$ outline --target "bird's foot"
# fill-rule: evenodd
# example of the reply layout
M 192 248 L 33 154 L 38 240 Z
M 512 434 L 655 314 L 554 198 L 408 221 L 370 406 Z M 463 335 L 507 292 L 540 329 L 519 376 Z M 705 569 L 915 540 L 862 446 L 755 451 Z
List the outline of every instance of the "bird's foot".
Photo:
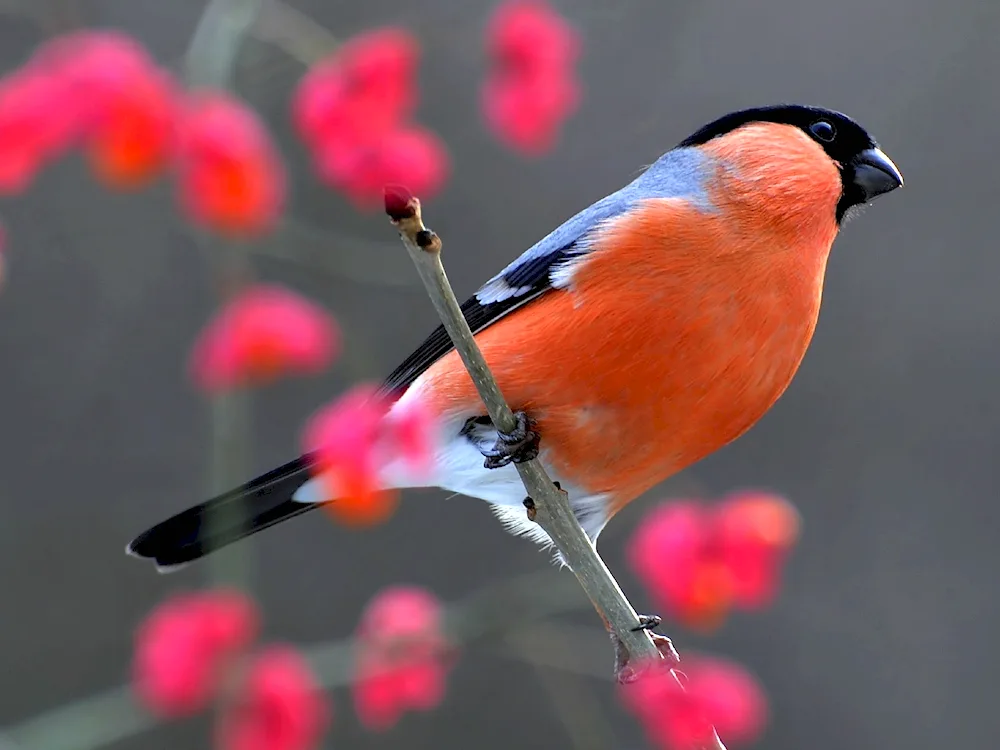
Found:
M 513 431 L 509 433 L 498 432 L 498 439 L 492 449 L 483 450 L 485 468 L 494 469 L 502 467 L 512 463 L 522 463 L 532 460 L 538 456 L 540 437 L 538 433 L 532 429 L 535 425 L 524 412 L 515 412 L 516 425 Z
M 671 638 L 652 632 L 661 623 L 661 617 L 654 615 L 639 615 L 639 624 L 632 631 L 646 630 L 649 634 L 661 655 L 671 669 L 679 664 L 680 658 L 672 643 Z M 629 665 L 630 656 L 626 647 L 617 634 L 611 631 L 610 636 L 615 648 L 615 662 L 614 673 L 618 684 L 625 684 L 635 681 L 641 673 Z

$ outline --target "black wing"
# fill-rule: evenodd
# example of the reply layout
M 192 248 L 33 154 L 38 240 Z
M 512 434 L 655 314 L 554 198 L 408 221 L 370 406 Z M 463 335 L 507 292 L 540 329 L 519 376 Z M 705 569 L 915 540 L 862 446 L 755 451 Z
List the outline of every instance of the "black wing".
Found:
M 509 296 L 494 302 L 482 302 L 481 297 L 486 286 L 462 304 L 461 310 L 473 333 L 478 333 L 513 310 L 527 303 L 553 288 L 551 273 L 553 269 L 581 254 L 575 242 L 543 257 L 529 258 L 521 265 L 503 272 L 489 282 L 494 285 L 503 284 L 509 288 Z M 397 367 L 386 379 L 382 387 L 383 392 L 396 393 L 403 391 L 434 363 L 453 349 L 453 344 L 443 325 L 439 325 L 418 348 Z

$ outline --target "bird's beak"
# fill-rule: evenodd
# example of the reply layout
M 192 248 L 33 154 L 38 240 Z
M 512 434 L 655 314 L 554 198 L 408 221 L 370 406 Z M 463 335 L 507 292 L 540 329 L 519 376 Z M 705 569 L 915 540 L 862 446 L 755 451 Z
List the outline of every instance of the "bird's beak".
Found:
M 878 148 L 871 148 L 861 152 L 853 161 L 854 182 L 862 192 L 866 202 L 877 196 L 887 193 L 898 188 L 903 185 L 903 179 L 897 167 L 887 155 Z

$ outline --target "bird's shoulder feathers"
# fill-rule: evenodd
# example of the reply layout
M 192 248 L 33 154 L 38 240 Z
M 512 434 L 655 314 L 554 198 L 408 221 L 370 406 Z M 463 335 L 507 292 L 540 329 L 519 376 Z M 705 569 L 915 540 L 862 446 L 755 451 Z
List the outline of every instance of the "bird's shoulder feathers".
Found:
M 486 283 L 462 305 L 462 311 L 472 331 L 478 333 L 506 315 L 551 290 L 565 288 L 572 274 L 572 268 L 591 251 L 590 238 L 603 224 L 633 209 L 639 202 L 649 198 L 681 198 L 707 207 L 708 203 L 705 181 L 709 174 L 710 158 L 697 148 L 677 148 L 665 154 L 629 184 L 578 213 L 526 251 Z M 423 343 L 392 372 L 383 384 L 383 390 L 390 393 L 403 391 L 429 367 L 454 348 L 444 326 L 438 326 Z

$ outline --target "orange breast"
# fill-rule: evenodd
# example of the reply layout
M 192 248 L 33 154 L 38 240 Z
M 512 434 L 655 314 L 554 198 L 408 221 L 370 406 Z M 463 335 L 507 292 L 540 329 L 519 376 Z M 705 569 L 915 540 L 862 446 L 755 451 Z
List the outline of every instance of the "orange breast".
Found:
M 527 411 L 538 421 L 545 460 L 561 475 L 592 491 L 612 494 L 614 510 L 664 479 L 738 437 L 759 419 L 786 389 L 804 355 L 816 324 L 827 253 L 837 230 L 831 218 L 810 233 L 790 235 L 779 227 L 757 232 L 725 211 L 704 213 L 678 200 L 655 199 L 599 231 L 589 260 L 578 269 L 569 290 L 550 292 L 480 333 L 476 338 L 513 409 Z M 479 400 L 454 351 L 433 366 L 422 378 L 436 410 L 465 413 Z

